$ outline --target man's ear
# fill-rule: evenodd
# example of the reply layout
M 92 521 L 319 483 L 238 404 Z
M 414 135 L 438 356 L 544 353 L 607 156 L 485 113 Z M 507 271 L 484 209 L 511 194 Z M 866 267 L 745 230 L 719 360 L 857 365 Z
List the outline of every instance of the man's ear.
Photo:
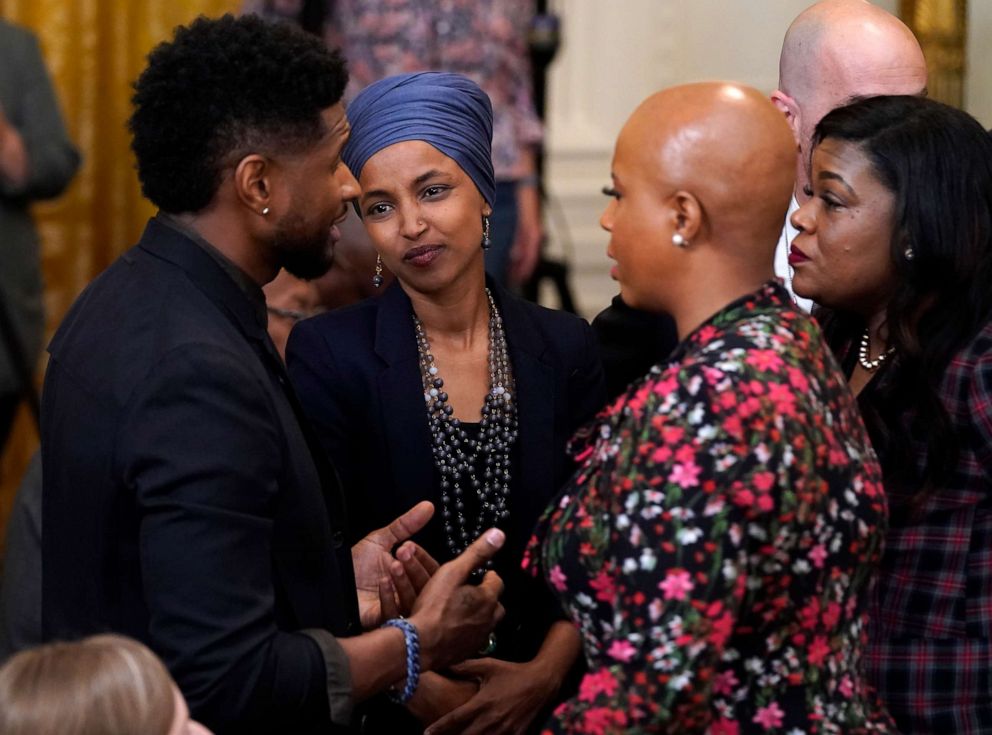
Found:
M 272 185 L 273 168 L 270 161 L 265 157 L 259 154 L 250 154 L 241 160 L 236 167 L 233 176 L 234 188 L 239 200 L 247 207 L 260 214 L 268 214 L 273 204 Z
M 797 146 L 801 144 L 800 140 L 801 120 L 801 111 L 798 105 L 794 99 L 777 88 L 770 96 L 770 100 L 783 114 L 793 133 Z

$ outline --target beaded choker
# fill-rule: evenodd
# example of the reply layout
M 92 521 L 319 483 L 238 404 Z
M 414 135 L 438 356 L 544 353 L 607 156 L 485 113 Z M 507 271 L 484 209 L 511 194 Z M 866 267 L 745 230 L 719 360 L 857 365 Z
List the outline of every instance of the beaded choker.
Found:
M 514 385 L 503 323 L 490 292 L 486 289 L 490 312 L 488 361 L 489 387 L 482 409 L 482 416 L 477 437 L 470 437 L 453 413 L 424 328 L 418 317 L 413 314 L 420 366 L 432 440 L 434 462 L 441 476 L 442 514 L 447 542 L 452 555 L 458 555 L 488 527 L 504 525 L 509 516 L 508 503 L 510 476 L 510 453 L 517 436 L 517 416 L 513 393 Z M 478 500 L 479 511 L 475 519 L 466 518 L 465 493 L 472 493 Z M 484 466 L 482 478 L 477 476 L 477 469 Z
M 894 348 L 890 347 L 873 360 L 869 360 L 870 344 L 870 331 L 867 327 L 862 336 L 859 347 L 858 361 L 862 368 L 869 372 L 873 372 L 880 367 L 882 363 L 894 353 Z

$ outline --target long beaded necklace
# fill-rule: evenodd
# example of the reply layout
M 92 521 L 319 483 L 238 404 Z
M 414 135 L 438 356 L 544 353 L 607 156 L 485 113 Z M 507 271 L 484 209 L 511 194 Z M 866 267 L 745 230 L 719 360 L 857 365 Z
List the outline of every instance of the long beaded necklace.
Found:
M 517 438 L 517 415 L 514 397 L 514 384 L 502 320 L 489 289 L 485 289 L 490 309 L 488 361 L 489 386 L 482 409 L 478 438 L 470 436 L 453 413 L 423 325 L 414 312 L 413 316 L 421 372 L 432 440 L 434 462 L 441 476 L 442 514 L 448 547 L 453 555 L 458 555 L 488 527 L 505 524 L 509 516 L 510 451 Z M 466 517 L 465 492 L 473 493 L 478 500 L 479 512 L 473 523 Z M 480 456 L 484 461 L 483 478 L 477 476 Z
M 873 360 L 869 360 L 870 342 L 870 330 L 866 327 L 859 345 L 858 360 L 862 368 L 869 372 L 873 372 L 881 366 L 895 351 L 893 347 L 890 347 Z

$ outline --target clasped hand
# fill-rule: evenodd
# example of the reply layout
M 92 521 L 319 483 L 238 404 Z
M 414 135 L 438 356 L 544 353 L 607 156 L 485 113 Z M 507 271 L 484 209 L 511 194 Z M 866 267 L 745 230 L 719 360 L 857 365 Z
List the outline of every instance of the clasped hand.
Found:
M 418 595 L 440 565 L 418 545 L 408 540 L 426 525 L 433 514 L 433 504 L 424 500 L 383 528 L 371 532 L 352 547 L 352 555 L 361 622 L 366 630 L 376 628 L 389 618 L 409 614 Z M 393 551 L 398 543 L 400 547 Z

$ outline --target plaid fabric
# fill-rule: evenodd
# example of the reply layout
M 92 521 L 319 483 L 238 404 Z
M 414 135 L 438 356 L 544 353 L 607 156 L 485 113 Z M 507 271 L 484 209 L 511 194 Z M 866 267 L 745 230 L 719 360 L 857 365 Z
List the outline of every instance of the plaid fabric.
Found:
M 872 611 L 871 643 L 867 659 L 868 673 L 903 734 L 992 735 L 992 323 L 952 360 L 941 386 L 942 400 L 961 443 L 957 467 L 951 480 L 924 503 L 918 516 L 899 511 L 901 495 L 889 492 L 893 510 Z M 916 437 L 920 456 L 924 456 L 923 437 Z M 871 401 L 868 389 L 860 398 Z

